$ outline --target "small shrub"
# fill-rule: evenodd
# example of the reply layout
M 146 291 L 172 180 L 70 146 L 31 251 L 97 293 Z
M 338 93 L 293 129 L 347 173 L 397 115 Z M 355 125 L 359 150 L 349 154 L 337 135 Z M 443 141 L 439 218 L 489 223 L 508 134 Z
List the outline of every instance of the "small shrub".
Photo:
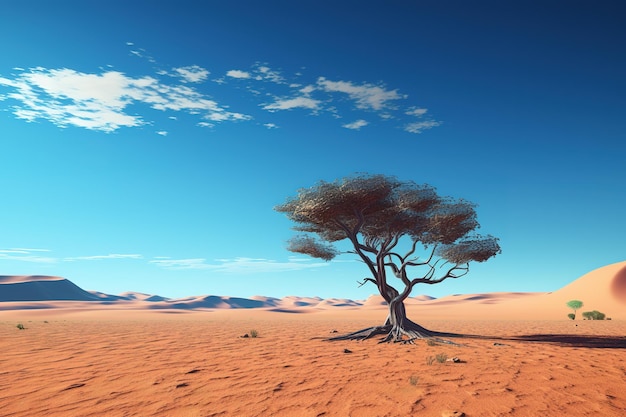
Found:
M 428 356 L 426 359 L 426 364 L 430 366 L 431 365 L 434 363 L 435 359 L 436 358 L 432 356 Z
M 570 312 L 567 316 L 569 319 L 574 320 L 575 318 L 575 314 L 571 313 Z
M 441 363 L 445 363 L 447 359 L 447 355 L 444 353 L 439 353 L 441 354 L 437 354 L 436 357 L 437 362 Z
M 427 341 L 426 342 L 428 346 L 436 346 L 437 344 L 437 342 L 435 340 L 431 339 L 427 339 Z
M 605 315 L 605 314 L 600 312 L 596 310 L 592 311 L 586 312 L 581 313 L 585 319 L 590 320 L 604 320 L 606 316 Z
M 254 338 L 258 337 L 258 332 L 256 330 L 252 329 L 251 331 L 250 329 L 250 337 Z
M 409 381 L 411 385 L 415 386 L 417 385 L 419 381 L 419 377 L 415 375 L 411 375 L 413 376 L 410 376 Z
M 23 324 L 19 323 L 16 327 L 20 330 L 24 330 L 25 328 Z

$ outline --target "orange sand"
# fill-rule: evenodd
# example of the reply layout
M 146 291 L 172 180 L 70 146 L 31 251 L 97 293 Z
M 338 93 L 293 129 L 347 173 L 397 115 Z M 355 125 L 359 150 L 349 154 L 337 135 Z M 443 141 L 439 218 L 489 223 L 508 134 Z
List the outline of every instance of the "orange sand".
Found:
M 26 300 L 34 293 L 49 297 L 38 301 L 8 301 L 0 303 L 0 417 L 166 416 L 170 417 L 249 416 L 450 416 L 455 410 L 467 416 L 624 416 L 626 406 L 626 261 L 594 270 L 553 293 L 497 293 L 451 296 L 433 300 L 422 297 L 406 301 L 408 316 L 428 329 L 464 335 L 448 338 L 461 345 L 429 345 L 423 340 L 414 345 L 376 344 L 376 340 L 327 342 L 323 338 L 383 323 L 387 308 L 374 296 L 357 308 L 345 300 L 324 300 L 290 297 L 280 300 L 257 297 L 253 301 L 222 297 L 190 297 L 177 309 L 167 309 L 167 301 L 147 301 L 141 297 L 119 302 L 88 301 L 95 296 L 60 278 L 3 277 L 0 283 L 5 296 Z M 567 300 L 580 299 L 585 303 L 576 321 L 567 320 Z M 611 321 L 582 321 L 581 312 L 596 309 L 607 314 Z M 461 362 L 437 362 L 436 355 L 459 358 Z M 233 302 L 266 307 L 232 309 Z M 252 329 L 259 331 L 258 338 L 240 338 Z M 50 301 L 50 294 L 66 299 Z M 27 328 L 19 331 L 18 322 Z
M 296 314 L 247 309 L 204 312 L 89 311 L 29 310 L 0 312 L 0 416 L 321 416 L 442 416 L 445 411 L 460 411 L 469 416 L 622 416 L 626 407 L 626 320 L 588 321 L 438 320 L 431 317 L 419 318 L 421 309 L 408 305 L 409 317 L 434 330 L 495 337 L 450 339 L 466 346 L 429 345 L 423 340 L 414 345 L 378 344 L 374 341 L 327 342 L 316 338 L 330 336 L 333 329 L 343 333 L 383 322 L 385 309 L 332 309 Z M 461 358 L 461 363 L 426 363 L 438 354 Z M 252 329 L 258 330 L 258 338 L 240 338 Z M 16 323 L 23 323 L 26 330 L 17 330 Z

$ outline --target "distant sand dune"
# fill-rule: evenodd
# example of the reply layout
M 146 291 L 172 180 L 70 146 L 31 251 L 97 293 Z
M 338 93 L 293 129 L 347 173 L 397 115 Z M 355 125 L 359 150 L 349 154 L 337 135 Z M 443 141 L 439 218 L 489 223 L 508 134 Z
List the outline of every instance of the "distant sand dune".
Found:
M 276 312 L 310 312 L 337 309 L 386 310 L 386 303 L 380 295 L 372 295 L 366 300 L 355 301 L 350 299 L 288 296 L 281 299 L 267 296 L 255 296 L 246 298 L 212 295 L 193 296 L 173 299 L 160 296 L 134 292 L 112 295 L 91 291 L 85 291 L 68 280 L 60 277 L 36 276 L 0 276 L 0 310 L 33 310 L 55 308 L 77 310 L 86 309 L 149 310 L 154 311 L 177 310 L 183 311 L 237 309 L 264 309 Z M 455 318 L 497 318 L 509 320 L 540 319 L 560 320 L 566 318 L 569 311 L 565 304 L 573 298 L 585 302 L 582 311 L 599 310 L 612 319 L 626 319 L 626 261 L 595 269 L 556 291 L 548 293 L 503 292 L 451 295 L 436 299 L 425 294 L 408 298 L 405 302 L 408 311 L 415 316 L 446 319 Z
M 67 300 L 86 301 L 99 299 L 95 295 L 88 292 L 75 285 L 69 280 L 58 277 L 34 276 L 0 276 L 0 302 L 9 301 L 36 301 L 59 300 Z

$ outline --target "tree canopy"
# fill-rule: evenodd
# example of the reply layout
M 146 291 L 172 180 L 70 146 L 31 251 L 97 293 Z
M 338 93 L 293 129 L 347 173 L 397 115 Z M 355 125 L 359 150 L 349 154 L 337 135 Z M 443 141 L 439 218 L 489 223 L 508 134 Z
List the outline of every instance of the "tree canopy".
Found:
M 288 250 L 327 260 L 331 260 L 340 253 L 332 244 L 347 239 L 353 248 L 350 252 L 357 255 L 367 266 L 372 276 L 364 279 L 363 283 L 370 282 L 374 283 L 391 308 L 403 302 L 417 283 L 435 284 L 449 278 L 456 278 L 467 274 L 470 261 L 483 262 L 501 252 L 498 239 L 492 236 L 482 236 L 474 233 L 479 226 L 476 216 L 475 205 L 465 200 L 439 196 L 435 188 L 429 185 L 419 185 L 410 181 L 400 181 L 394 177 L 382 175 L 356 175 L 332 182 L 322 181 L 312 187 L 298 190 L 296 195 L 274 209 L 285 214 L 295 223 L 294 229 L 300 233 L 289 241 Z M 405 286 L 402 292 L 395 289 L 388 281 L 386 272 L 390 272 Z M 414 267 L 426 267 L 426 273 L 412 277 L 409 271 Z M 428 253 L 425 259 L 418 259 L 417 251 L 420 244 Z M 406 252 L 399 252 L 399 248 L 404 245 L 408 246 Z M 403 306 L 395 313 L 403 315 Z

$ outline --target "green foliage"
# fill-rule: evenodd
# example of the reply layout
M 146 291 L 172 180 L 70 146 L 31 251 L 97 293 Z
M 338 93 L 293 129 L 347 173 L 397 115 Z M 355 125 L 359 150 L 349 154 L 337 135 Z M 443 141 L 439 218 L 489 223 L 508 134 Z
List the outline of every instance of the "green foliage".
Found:
M 16 327 L 20 330 L 24 330 L 25 328 L 23 324 L 19 323 Z
M 584 305 L 582 301 L 578 300 L 571 300 L 566 303 L 566 304 L 569 308 L 574 310 L 575 311 L 579 309 Z
M 566 303 L 566 304 L 570 309 L 574 310 L 574 316 L 573 320 L 575 319 L 576 311 L 582 307 L 584 305 L 582 301 L 578 300 L 571 300 Z
M 255 338 L 258 337 L 258 333 L 257 330 L 253 329 L 251 330 L 250 331 L 250 336 L 251 338 Z
M 574 313 L 570 313 L 567 315 L 569 319 L 573 320 L 575 319 L 575 315 Z
M 595 310 L 592 311 L 584 312 L 582 314 L 585 319 L 590 320 L 604 320 L 606 316 L 605 315 L 605 314 Z

